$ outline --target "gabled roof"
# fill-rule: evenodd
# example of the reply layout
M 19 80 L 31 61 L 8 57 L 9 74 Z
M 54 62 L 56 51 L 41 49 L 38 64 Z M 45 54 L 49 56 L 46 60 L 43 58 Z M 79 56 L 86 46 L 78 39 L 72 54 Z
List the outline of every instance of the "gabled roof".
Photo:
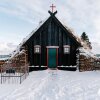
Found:
M 20 48 L 29 40 L 30 37 L 31 39 L 31 35 L 32 36 L 45 24 L 51 17 L 57 22 L 59 23 L 57 24 L 61 24 L 60 25 L 64 30 L 69 32 L 69 34 L 75 41 L 76 42 L 81 46 L 82 46 L 82 42 L 80 38 L 77 37 L 79 36 L 76 36 L 74 32 L 63 23 L 63 21 L 60 21 L 56 16 L 55 18 L 55 13 L 56 15 L 57 11 L 53 13 L 49 11 L 49 12 L 51 16 L 48 17 L 50 18 L 45 19 L 47 20 L 41 21 L 42 22 L 38 24 L 40 25 L 27 36 L 26 35 L 26 39 L 25 37 L 20 44 L 19 44 L 17 48 L 12 54 L 14 55 L 19 52 L 20 52 Z
M 84 55 L 85 57 L 90 58 L 90 57 L 96 59 L 98 59 L 98 57 L 96 57 L 94 53 L 89 50 L 82 48 L 84 47 L 79 47 L 81 48 L 78 48 L 80 55 Z
M 68 35 L 73 38 L 75 42 L 77 42 L 78 45 L 82 46 L 82 40 L 76 35 L 74 31 L 72 31 L 72 29 L 65 25 L 65 23 L 57 18 L 58 17 L 53 16 L 54 18 L 58 23 L 59 25 L 60 23 L 60 26 L 64 29 L 62 30 L 68 31 L 69 34 Z
M 63 28 L 65 30 L 69 32 L 70 36 L 72 36 L 81 46 L 81 42 L 82 42 L 80 38 L 79 37 L 75 35 L 74 31 L 73 31 L 64 24 L 63 21 L 58 20 L 57 16 L 56 18 L 55 15 L 57 13 L 53 12 L 55 13 L 51 13 L 49 10 L 49 12 L 51 16 L 45 20 L 43 22 L 42 20 L 38 27 L 34 30 L 25 38 L 23 40 L 20 44 L 20 46 L 24 45 L 31 36 L 35 33 L 37 32 L 35 31 L 37 31 L 48 21 L 51 17 L 55 19 Z

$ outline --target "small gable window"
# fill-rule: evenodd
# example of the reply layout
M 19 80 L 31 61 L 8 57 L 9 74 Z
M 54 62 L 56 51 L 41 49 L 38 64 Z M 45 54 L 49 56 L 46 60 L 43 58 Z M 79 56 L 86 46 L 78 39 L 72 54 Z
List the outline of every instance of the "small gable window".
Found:
M 65 45 L 63 46 L 64 50 L 64 54 L 70 54 L 70 45 Z
M 39 45 L 35 45 L 34 48 L 34 53 L 41 53 L 41 46 Z

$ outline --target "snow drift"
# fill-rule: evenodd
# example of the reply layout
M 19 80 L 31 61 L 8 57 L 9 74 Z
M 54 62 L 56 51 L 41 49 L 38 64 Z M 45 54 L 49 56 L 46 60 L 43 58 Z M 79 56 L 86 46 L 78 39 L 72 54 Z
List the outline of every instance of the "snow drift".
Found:
M 47 70 L 43 71 L 37 71 L 31 72 L 28 78 L 21 84 L 5 84 L 1 85 L 0 83 L 0 100 L 100 100 L 100 73 L 99 71 L 85 72 L 77 72 L 79 71 L 73 72 L 68 71 L 52 70 Z

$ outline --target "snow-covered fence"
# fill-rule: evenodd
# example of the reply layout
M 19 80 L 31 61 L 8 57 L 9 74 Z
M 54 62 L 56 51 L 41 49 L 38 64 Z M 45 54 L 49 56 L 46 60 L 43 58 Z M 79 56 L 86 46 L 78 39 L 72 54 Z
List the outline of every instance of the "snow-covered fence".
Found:
M 12 68 L 13 67 L 8 68 L 4 69 L 6 68 L 2 68 L 1 75 L 1 84 L 6 83 L 20 83 L 20 85 L 25 78 L 26 80 L 27 75 L 29 74 L 28 71 L 28 65 L 24 65 L 26 66 L 22 66 L 21 68 L 16 67 Z M 27 68 L 27 69 L 26 70 L 26 68 Z
M 1 66 L 1 84 L 6 83 L 20 83 L 26 78 L 29 73 L 29 66 L 28 68 L 29 64 L 27 62 L 27 57 L 26 50 L 22 50 L 21 52 L 15 55 Z

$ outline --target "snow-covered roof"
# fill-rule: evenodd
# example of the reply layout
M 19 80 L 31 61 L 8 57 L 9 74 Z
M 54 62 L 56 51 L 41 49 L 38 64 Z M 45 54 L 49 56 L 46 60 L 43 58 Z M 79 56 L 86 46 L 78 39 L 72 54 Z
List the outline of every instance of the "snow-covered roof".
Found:
M 62 20 L 57 17 L 57 18 L 64 27 L 76 40 L 78 42 L 82 45 L 82 41 L 80 37 L 79 39 L 79 37 L 71 27 L 68 27 L 67 23 L 64 23 L 66 22 Z M 66 25 L 67 25 L 67 26 L 66 27 Z
M 47 18 L 43 21 L 41 21 L 41 24 L 40 22 L 36 29 L 32 31 L 29 35 L 24 38 L 21 43 L 17 46 L 16 50 L 11 53 L 11 57 L 12 57 L 21 51 L 20 50 L 20 49 L 29 38 L 42 26 L 48 18 Z M 69 32 L 76 40 L 78 42 L 81 44 L 82 44 L 82 42 L 80 38 L 76 35 L 74 31 L 72 31 L 72 29 L 67 27 L 65 23 L 57 18 L 60 22 L 65 28 L 68 32 L 69 30 Z M 50 17 L 49 16 L 49 18 L 50 18 Z
M 80 55 L 83 55 L 87 57 L 87 58 L 90 57 L 97 59 L 98 59 L 95 55 L 94 53 L 89 50 L 85 49 L 82 47 L 78 48 L 78 49 L 80 53 Z
M 20 44 L 21 47 L 33 34 L 44 24 L 44 22 L 49 18 L 46 18 L 46 19 L 40 22 L 39 23 L 39 24 L 29 35 L 24 38 Z
M 46 18 L 46 19 L 40 22 L 36 29 L 35 29 L 27 36 L 23 39 L 21 43 L 17 46 L 16 50 L 14 50 L 11 54 L 11 59 L 13 57 L 18 53 L 20 53 L 20 49 L 27 40 L 40 28 L 48 18 Z

